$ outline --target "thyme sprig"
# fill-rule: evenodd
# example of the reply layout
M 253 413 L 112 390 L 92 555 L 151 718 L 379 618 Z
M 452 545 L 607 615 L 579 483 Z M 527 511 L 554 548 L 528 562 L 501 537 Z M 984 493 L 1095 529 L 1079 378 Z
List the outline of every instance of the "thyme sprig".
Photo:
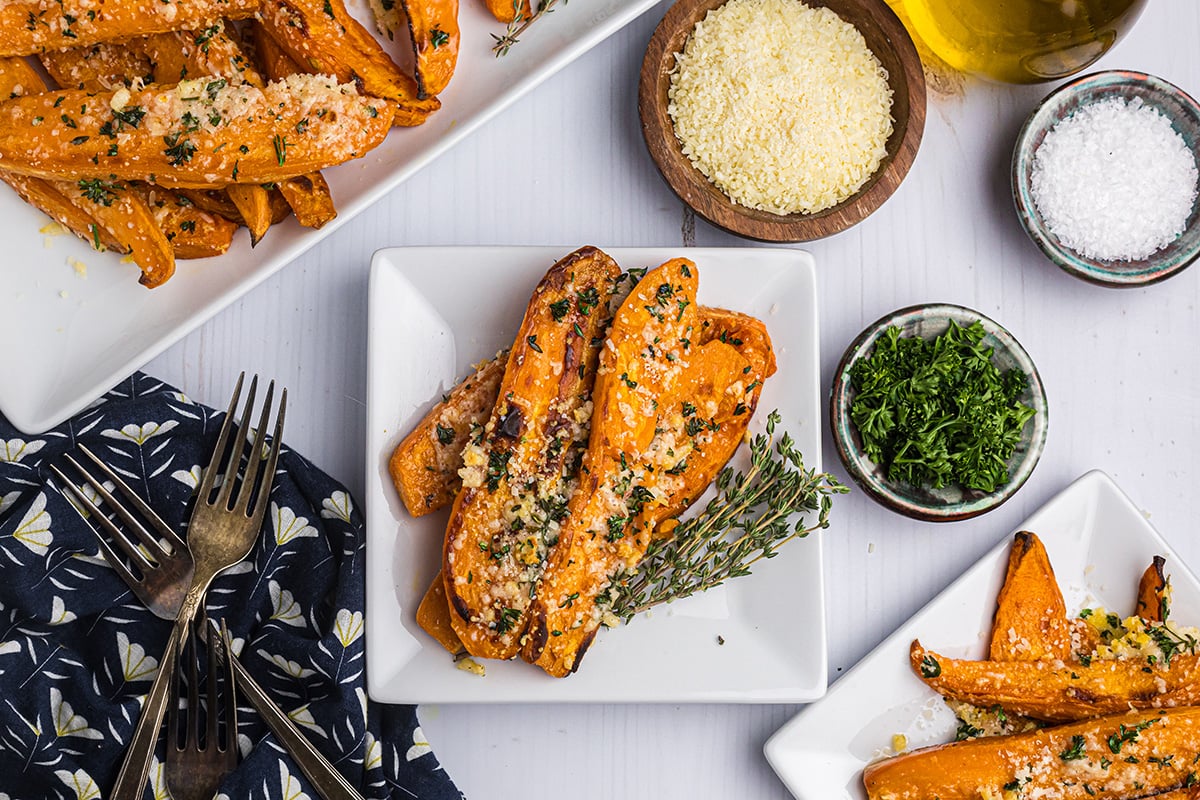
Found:
M 615 583 L 610 595 L 612 612 L 626 620 L 656 605 L 683 598 L 718 586 L 730 579 L 750 574 L 750 568 L 761 559 L 774 557 L 780 547 L 790 541 L 828 527 L 833 495 L 849 491 L 831 475 L 804 468 L 803 457 L 786 431 L 776 442 L 773 434 L 781 416 L 774 410 L 768 417 L 765 433 L 754 437 L 750 444 L 750 467 L 745 473 L 726 466 L 716 480 L 717 495 L 697 515 L 678 524 L 671 538 L 653 541 L 636 572 Z M 805 512 L 818 512 L 817 522 L 806 526 Z
M 519 38 L 536 21 L 547 14 L 551 13 L 560 2 L 565 6 L 569 0 L 530 0 L 531 7 L 536 4 L 536 10 L 527 16 L 523 12 L 524 3 L 520 0 L 513 0 L 513 6 L 517 16 L 508 25 L 505 34 L 501 36 L 492 34 L 495 43 L 492 50 L 496 57 L 507 55 L 511 47 L 519 42 Z

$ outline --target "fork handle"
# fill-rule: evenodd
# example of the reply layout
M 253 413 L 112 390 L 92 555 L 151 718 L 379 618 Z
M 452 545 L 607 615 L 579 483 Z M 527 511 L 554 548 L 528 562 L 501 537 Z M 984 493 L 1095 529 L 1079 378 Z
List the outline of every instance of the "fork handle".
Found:
M 363 800 L 362 796 L 311 743 L 300 731 L 288 715 L 278 706 L 255 680 L 236 657 L 230 659 L 234 669 L 237 691 L 245 695 L 277 738 L 318 792 L 326 800 Z M 217 638 L 210 635 L 209 642 L 220 642 Z
M 146 697 L 143 708 L 110 797 L 114 800 L 141 800 L 148 777 L 157 741 L 167 706 L 182 627 L 177 624 L 173 628 L 164 652 L 160 660 L 158 673 Z

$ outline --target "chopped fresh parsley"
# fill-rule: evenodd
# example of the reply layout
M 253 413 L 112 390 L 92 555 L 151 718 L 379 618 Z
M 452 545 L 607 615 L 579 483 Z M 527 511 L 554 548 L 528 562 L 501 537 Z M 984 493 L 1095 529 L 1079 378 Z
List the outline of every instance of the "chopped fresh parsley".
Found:
M 1028 377 L 1017 368 L 1001 372 L 992 361 L 993 349 L 982 342 L 986 333 L 980 321 L 963 328 L 952 321 L 947 331 L 934 339 L 901 336 L 900 328 L 888 328 L 875 346 L 872 354 L 853 363 L 849 376 L 855 394 L 850 411 L 851 420 L 861 436 L 866 457 L 886 469 L 889 479 L 917 486 L 939 488 L 954 484 L 989 493 L 1009 481 L 1008 462 L 1020 441 L 1023 429 L 1036 412 L 1019 401 L 1028 388 Z

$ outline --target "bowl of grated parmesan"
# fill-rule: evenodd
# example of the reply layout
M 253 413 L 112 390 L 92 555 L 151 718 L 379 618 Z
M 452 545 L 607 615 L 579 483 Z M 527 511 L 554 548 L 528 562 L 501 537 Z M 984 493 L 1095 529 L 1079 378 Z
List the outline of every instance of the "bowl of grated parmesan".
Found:
M 1097 284 L 1118 287 L 1141 286 L 1166 279 L 1184 269 L 1200 255 L 1200 204 L 1196 203 L 1200 179 L 1200 106 L 1185 92 L 1164 80 L 1136 71 L 1104 71 L 1071 81 L 1050 94 L 1026 120 L 1014 149 L 1011 174 L 1013 194 L 1018 217 L 1031 239 L 1053 263 L 1072 275 Z
M 883 0 L 678 0 L 666 13 L 647 47 L 640 78 L 639 110 L 644 138 L 653 161 L 676 194 L 700 216 L 728 231 L 754 239 L 778 242 L 810 241 L 842 231 L 870 215 L 895 191 L 913 163 L 923 132 L 926 98 L 921 61 L 904 26 Z

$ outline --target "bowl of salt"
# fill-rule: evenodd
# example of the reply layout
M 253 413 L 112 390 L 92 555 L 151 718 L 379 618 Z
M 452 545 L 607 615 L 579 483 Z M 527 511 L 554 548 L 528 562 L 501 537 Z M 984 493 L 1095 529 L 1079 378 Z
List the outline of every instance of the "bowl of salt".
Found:
M 1026 121 L 1018 137 L 1012 161 L 1012 189 L 1018 215 L 1028 235 L 1050 260 L 1072 275 L 1102 285 L 1123 287 L 1140 286 L 1166 279 L 1188 266 L 1200 253 L 1200 210 L 1196 201 L 1200 180 L 1200 105 L 1180 88 L 1148 74 L 1128 71 L 1104 71 L 1073 80 L 1050 93 Z

